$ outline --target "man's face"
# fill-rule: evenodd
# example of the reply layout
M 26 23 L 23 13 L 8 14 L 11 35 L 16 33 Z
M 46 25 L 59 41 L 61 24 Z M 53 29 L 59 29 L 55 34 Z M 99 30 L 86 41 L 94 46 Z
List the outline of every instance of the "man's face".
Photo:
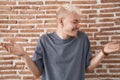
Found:
M 63 33 L 67 35 L 68 36 L 77 37 L 77 32 L 79 28 L 78 27 L 80 17 L 79 16 L 77 13 L 69 12 L 69 13 L 63 20 Z

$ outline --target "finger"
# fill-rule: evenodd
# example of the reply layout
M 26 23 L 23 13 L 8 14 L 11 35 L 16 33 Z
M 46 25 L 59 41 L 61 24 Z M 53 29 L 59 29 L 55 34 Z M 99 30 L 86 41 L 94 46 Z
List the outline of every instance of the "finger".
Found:
M 13 39 L 11 39 L 10 42 L 11 45 L 14 45 L 15 44 L 15 40 Z
M 2 48 L 3 47 L 8 46 L 13 46 L 9 43 L 1 43 Z
M 10 51 L 10 47 L 9 46 L 5 46 L 5 48 L 9 53 Z
M 9 44 L 5 43 L 1 43 L 1 46 L 4 47 Z
M 2 43 L 0 43 L 1 47 L 2 45 Z
M 16 52 L 14 47 L 10 46 L 9 48 L 8 46 L 8 52 L 13 54 L 14 53 Z
M 111 42 L 114 44 L 120 44 L 120 41 L 113 41 L 115 42 Z
M 118 41 L 114 41 L 116 42 L 112 42 L 109 44 L 109 48 L 116 48 L 120 47 L 120 42 Z
M 14 47 L 10 47 L 10 51 L 11 53 L 15 53 L 16 51 Z
M 115 50 L 118 51 L 120 50 L 120 47 L 119 44 Z
M 1 43 L 1 46 L 4 47 L 4 43 Z
M 120 42 L 119 44 L 119 52 L 120 50 Z
M 8 47 L 8 52 L 11 53 L 11 47 Z
M 6 45 L 8 44 L 4 43 L 1 43 L 1 46 L 7 50 L 7 46 Z
M 7 43 L 1 43 L 1 46 L 7 50 L 8 52 L 9 50 L 9 48 L 11 45 Z

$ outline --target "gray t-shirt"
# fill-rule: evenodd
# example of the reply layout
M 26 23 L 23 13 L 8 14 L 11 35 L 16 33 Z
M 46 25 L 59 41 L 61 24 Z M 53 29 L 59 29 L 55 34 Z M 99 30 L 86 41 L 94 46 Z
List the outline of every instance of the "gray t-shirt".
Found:
M 85 70 L 88 66 L 90 62 L 91 54 L 90 42 L 89 41 L 87 36 L 84 32 L 78 31 L 77 35 L 79 36 L 76 38 L 72 37 L 68 39 L 61 39 L 55 32 L 51 33 L 41 36 L 39 40 L 38 41 L 35 51 L 35 52 L 32 59 L 35 63 L 39 69 L 43 71 L 42 78 L 42 80 L 84 80 L 85 74 Z

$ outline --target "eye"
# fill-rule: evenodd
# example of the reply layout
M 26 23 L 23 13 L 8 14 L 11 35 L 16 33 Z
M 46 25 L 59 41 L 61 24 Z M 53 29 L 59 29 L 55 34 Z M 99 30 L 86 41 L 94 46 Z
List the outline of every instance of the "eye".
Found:
M 78 23 L 78 21 L 74 21 L 71 23 L 76 24 Z
M 74 24 L 76 24 L 76 22 L 71 22 Z
M 74 24 L 78 24 L 79 22 L 79 20 L 75 20 L 71 22 Z

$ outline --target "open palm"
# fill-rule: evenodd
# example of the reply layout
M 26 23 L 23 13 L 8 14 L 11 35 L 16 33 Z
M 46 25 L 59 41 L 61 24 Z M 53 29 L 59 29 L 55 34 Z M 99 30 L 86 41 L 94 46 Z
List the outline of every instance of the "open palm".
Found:
M 111 53 L 115 52 L 120 51 L 120 42 L 112 42 L 107 44 L 106 44 L 104 48 L 104 52 L 107 53 Z
M 14 41 L 9 42 L 11 43 L 1 43 L 2 47 L 6 49 L 10 54 L 14 54 L 19 56 L 23 56 L 25 53 L 25 52 L 22 46 L 19 44 L 14 43 Z

